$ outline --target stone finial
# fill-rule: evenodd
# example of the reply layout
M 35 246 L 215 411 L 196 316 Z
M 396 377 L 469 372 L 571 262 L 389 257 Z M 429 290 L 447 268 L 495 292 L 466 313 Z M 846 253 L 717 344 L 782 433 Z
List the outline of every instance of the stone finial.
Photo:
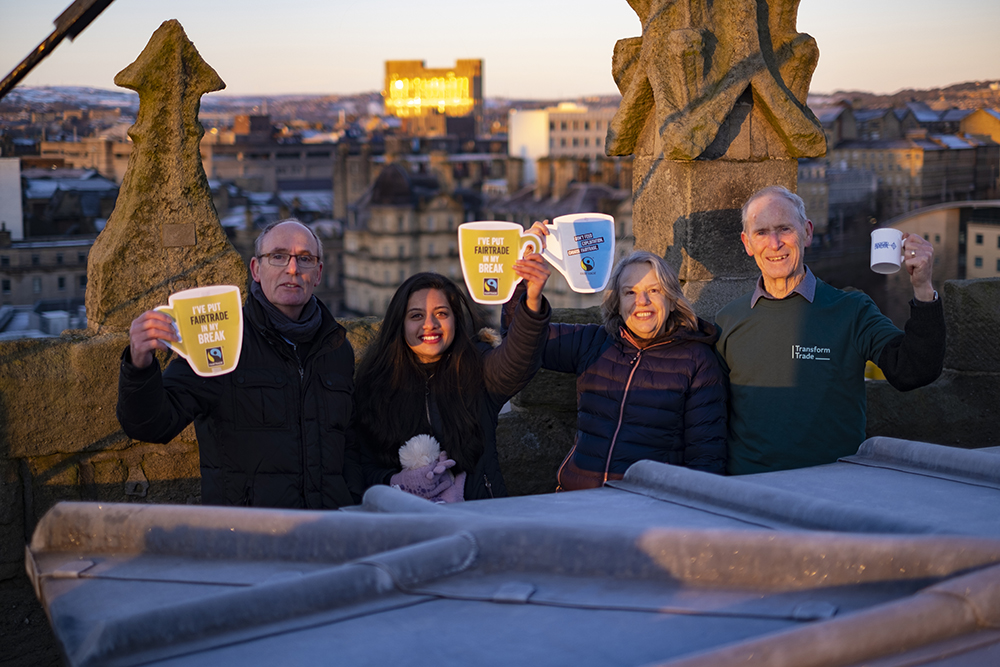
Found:
M 747 160 L 781 157 L 817 157 L 826 154 L 826 141 L 820 124 L 804 103 L 819 54 L 814 38 L 795 31 L 799 0 L 627 0 L 642 22 L 643 36 L 617 41 L 611 71 L 624 99 L 609 128 L 605 151 L 610 155 L 637 154 L 637 143 L 647 148 L 647 141 L 638 141 L 648 124 L 657 139 L 648 143 L 667 160 L 693 160 L 700 157 Z
M 246 265 L 228 240 L 219 222 L 200 155 L 200 141 L 205 131 L 198 120 L 201 95 L 226 87 L 219 75 L 203 60 L 177 20 L 169 20 L 158 28 L 136 61 L 116 75 L 115 84 L 137 91 L 140 99 L 137 121 L 128 131 L 134 145 L 115 208 L 89 255 L 86 303 L 90 332 L 125 331 L 139 313 L 165 303 L 172 292 L 210 284 L 236 284 L 246 293 L 247 275 Z

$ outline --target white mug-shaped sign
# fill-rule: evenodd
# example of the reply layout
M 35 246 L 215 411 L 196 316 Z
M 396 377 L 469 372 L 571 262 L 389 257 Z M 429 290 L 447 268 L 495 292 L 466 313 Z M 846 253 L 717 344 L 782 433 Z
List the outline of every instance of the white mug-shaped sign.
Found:
M 579 293 L 595 293 L 604 290 L 609 280 L 615 257 L 615 236 L 614 217 L 598 213 L 581 213 L 556 217 L 547 227 L 549 234 L 546 239 L 546 247 L 542 253 L 546 260 L 565 277 L 571 289 Z

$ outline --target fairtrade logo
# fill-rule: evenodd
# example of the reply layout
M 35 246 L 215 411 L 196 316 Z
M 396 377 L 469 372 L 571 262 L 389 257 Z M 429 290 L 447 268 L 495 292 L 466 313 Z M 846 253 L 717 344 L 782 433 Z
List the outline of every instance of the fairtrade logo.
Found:
M 206 352 L 208 360 L 208 366 L 213 367 L 220 366 L 224 364 L 223 352 L 221 347 L 206 348 Z
M 499 292 L 499 283 L 498 279 L 494 278 L 484 278 L 484 295 L 489 296 L 498 296 Z
M 593 271 L 595 267 L 595 261 L 590 257 L 583 257 L 581 260 L 581 265 L 584 271 Z

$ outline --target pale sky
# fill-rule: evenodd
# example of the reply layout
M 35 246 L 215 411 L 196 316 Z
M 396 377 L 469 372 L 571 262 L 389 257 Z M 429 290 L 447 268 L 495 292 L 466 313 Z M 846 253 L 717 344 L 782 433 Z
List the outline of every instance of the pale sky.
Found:
M 351 93 L 382 90 L 385 59 L 424 59 L 428 67 L 448 67 L 458 58 L 483 58 L 485 96 L 556 99 L 617 92 L 609 68 L 615 40 L 642 34 L 638 18 L 625 0 L 507 0 L 499 3 L 476 0 L 351 0 L 117 0 L 74 42 L 66 40 L 21 83 L 22 86 L 69 85 L 114 89 L 113 76 L 133 61 L 162 20 L 177 18 L 206 61 L 213 66 L 228 85 L 222 94 Z M 1000 0 L 801 0 L 797 29 L 816 37 L 822 55 L 811 86 L 814 93 L 846 89 L 890 93 L 905 88 L 930 88 L 963 81 L 1000 79 Z M 54 20 L 72 0 L 0 0 L 0 76 L 5 75 L 51 32 Z

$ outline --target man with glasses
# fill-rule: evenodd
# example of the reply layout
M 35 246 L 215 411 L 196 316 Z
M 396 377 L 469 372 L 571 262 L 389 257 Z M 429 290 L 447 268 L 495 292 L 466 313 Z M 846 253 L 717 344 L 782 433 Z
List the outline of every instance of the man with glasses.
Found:
M 174 360 L 162 374 L 152 353 L 169 349 L 165 341 L 178 339 L 170 316 L 149 310 L 134 320 L 130 328 L 130 345 L 122 354 L 117 415 L 128 437 L 145 442 L 169 442 L 193 421 L 199 444 L 203 504 L 328 509 L 356 503 L 364 487 L 350 425 L 352 416 L 354 354 L 344 329 L 312 292 L 322 279 L 322 243 L 312 230 L 294 219 L 268 225 L 258 237 L 250 267 L 253 280 L 243 312 L 244 336 L 239 363 L 233 372 L 215 377 L 199 377 L 184 360 Z

